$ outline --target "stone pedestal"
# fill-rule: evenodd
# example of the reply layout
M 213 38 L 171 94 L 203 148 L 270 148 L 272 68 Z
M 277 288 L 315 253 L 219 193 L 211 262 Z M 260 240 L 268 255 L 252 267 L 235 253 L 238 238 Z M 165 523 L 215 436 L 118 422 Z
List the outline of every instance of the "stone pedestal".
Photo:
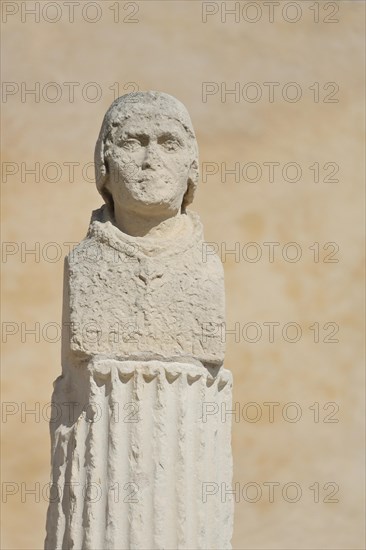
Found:
M 190 549 L 222 550 L 231 548 L 232 522 L 232 499 L 222 502 L 220 496 L 222 483 L 230 487 L 232 475 L 230 414 L 225 423 L 220 411 L 231 409 L 232 383 L 230 372 L 221 368 L 216 374 L 202 367 L 181 363 L 147 362 L 102 360 L 93 362 L 85 369 L 73 369 L 71 375 L 56 380 L 53 400 L 56 410 L 63 413 L 52 426 L 53 499 L 48 512 L 48 530 L 45 549 L 117 550 Z

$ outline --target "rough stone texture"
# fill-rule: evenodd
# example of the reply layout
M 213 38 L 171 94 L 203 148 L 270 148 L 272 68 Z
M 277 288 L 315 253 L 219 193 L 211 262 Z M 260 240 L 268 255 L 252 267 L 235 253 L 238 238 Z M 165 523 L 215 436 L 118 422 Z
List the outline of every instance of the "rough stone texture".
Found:
M 60 414 L 51 421 L 53 492 L 47 518 L 46 550 L 73 549 L 94 550 L 201 549 L 220 550 L 232 548 L 233 506 L 231 498 L 221 499 L 221 488 L 232 489 L 231 421 L 221 422 L 221 407 L 231 411 L 232 391 L 231 373 L 222 367 L 224 356 L 224 287 L 222 266 L 218 257 L 205 252 L 202 227 L 198 215 L 185 210 L 192 201 L 198 178 L 198 155 L 196 139 L 188 113 L 180 102 L 164 93 L 145 92 L 124 96 L 116 100 L 106 114 L 95 150 L 97 188 L 107 204 L 93 212 L 87 236 L 66 258 L 64 283 L 62 374 L 55 382 L 53 405 Z
M 78 245 L 67 259 L 65 276 L 66 282 L 65 292 L 70 294 L 65 301 L 64 327 L 70 322 L 70 329 L 65 331 L 65 353 L 73 356 L 66 361 L 85 360 L 94 355 L 114 355 L 119 358 L 177 358 L 199 362 L 208 366 L 221 366 L 224 358 L 224 347 L 221 328 L 224 321 L 224 286 L 222 265 L 217 256 L 206 255 L 203 249 L 202 227 L 197 215 L 193 213 L 181 216 L 179 233 L 172 239 L 167 239 L 162 243 L 149 239 L 131 237 L 121 232 L 111 221 L 106 205 L 93 213 L 87 238 Z

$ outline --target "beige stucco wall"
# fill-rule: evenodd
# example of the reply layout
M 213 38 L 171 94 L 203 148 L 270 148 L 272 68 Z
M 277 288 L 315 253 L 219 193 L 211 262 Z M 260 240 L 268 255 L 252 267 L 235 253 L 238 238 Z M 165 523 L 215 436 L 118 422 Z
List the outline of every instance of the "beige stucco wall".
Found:
M 120 2 L 120 23 L 113 22 L 116 2 L 99 2 L 101 19 L 93 24 L 85 20 L 97 13 L 92 6 L 83 15 L 76 5 L 74 23 L 69 22 L 65 2 L 58 2 L 62 19 L 54 24 L 46 21 L 57 16 L 53 3 L 42 1 L 39 23 L 21 10 L 35 2 L 2 2 L 15 12 L 2 24 L 3 82 L 14 82 L 13 94 L 3 97 L 2 154 L 8 170 L 19 168 L 16 175 L 3 175 L 2 189 L 3 251 L 3 355 L 2 366 L 3 400 L 8 403 L 2 425 L 3 530 L 2 549 L 42 549 L 47 503 L 41 492 L 49 477 L 49 440 L 46 405 L 50 400 L 53 381 L 60 373 L 60 345 L 48 323 L 61 323 L 62 259 L 53 262 L 54 254 L 66 255 L 69 242 L 78 242 L 85 234 L 91 210 L 102 204 L 93 183 L 86 180 L 81 168 L 93 161 L 93 149 L 104 113 L 114 97 L 117 82 L 121 94 L 134 88 L 163 90 L 181 99 L 190 111 L 199 141 L 202 171 L 200 187 L 193 207 L 204 221 L 206 240 L 220 245 L 226 278 L 228 329 L 240 328 L 239 336 L 227 335 L 226 367 L 233 371 L 235 386 L 234 398 L 242 414 L 233 425 L 233 453 L 238 496 L 233 544 L 235 549 L 364 549 L 363 518 L 363 293 L 363 65 L 364 3 L 355 1 L 279 3 L 269 23 L 269 7 L 259 1 L 256 23 L 253 2 L 239 2 L 238 23 L 229 14 L 225 23 L 220 2 L 210 2 L 205 9 L 199 1 L 140 1 L 135 16 L 133 3 Z M 257 183 L 229 175 L 222 181 L 221 162 L 231 169 L 236 162 L 252 181 L 257 162 L 263 172 Z M 240 98 L 218 93 L 202 98 L 202 83 L 213 82 L 212 91 L 239 86 Z M 302 174 L 298 182 L 284 180 L 282 170 L 287 163 L 296 163 Z M 30 95 L 21 96 L 22 87 L 33 88 L 39 82 L 39 101 Z M 298 342 L 287 342 L 281 331 L 291 340 L 297 327 L 287 323 L 297 323 L 303 330 Z M 40 182 L 24 171 L 40 162 Z M 268 162 L 278 162 L 273 183 L 268 178 Z M 59 83 L 60 101 L 50 102 L 56 89 L 46 85 L 51 82 Z M 55 174 L 48 162 L 59 163 L 60 181 L 50 182 Z M 40 501 L 24 492 L 39 483 Z M 77 82 L 74 102 L 70 101 L 67 82 Z M 24 331 L 39 323 L 39 341 Z M 92 103 L 93 81 L 101 92 L 100 100 Z M 282 92 L 292 98 L 295 92 L 303 95 L 297 102 L 284 101 Z M 76 162 L 74 182 L 70 180 L 67 163 Z M 338 165 L 337 182 L 323 181 Z M 270 342 L 268 322 L 276 322 L 274 341 Z M 295 167 L 285 167 L 287 180 L 295 179 Z M 202 9 L 219 10 L 202 22 Z M 337 502 L 324 502 L 338 485 Z M 273 103 L 268 98 L 269 82 L 275 82 Z M 320 165 L 320 182 L 314 182 L 315 162 Z M 275 402 L 274 419 L 270 422 L 268 402 Z M 276 243 L 273 262 L 269 258 L 269 242 Z M 37 408 L 40 416 L 24 415 L 26 409 Z M 277 483 L 270 503 L 268 482 Z M 240 257 L 224 254 L 237 245 Z M 255 91 L 263 93 L 258 102 L 249 102 Z M 24 249 L 39 247 L 35 255 L 24 255 Z M 263 255 L 257 262 L 248 261 L 258 251 Z M 319 103 L 313 99 L 319 82 Z M 318 486 L 320 503 L 313 497 Z M 298 262 L 288 261 L 302 252 Z M 314 342 L 317 325 L 320 342 Z M 313 420 L 319 406 L 319 423 Z M 320 22 L 314 22 L 318 6 Z M 297 423 L 288 420 L 301 414 Z M 338 335 L 329 336 L 338 325 Z M 138 22 L 122 21 L 127 16 Z M 325 342 L 330 337 L 340 342 Z

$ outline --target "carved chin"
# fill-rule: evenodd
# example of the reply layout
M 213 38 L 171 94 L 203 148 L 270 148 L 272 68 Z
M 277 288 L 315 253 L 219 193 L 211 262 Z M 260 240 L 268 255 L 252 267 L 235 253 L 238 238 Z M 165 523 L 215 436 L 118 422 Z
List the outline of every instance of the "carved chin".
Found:
M 141 181 L 139 185 L 130 190 L 130 195 L 132 202 L 140 203 L 138 204 L 141 205 L 151 206 L 156 205 L 165 206 L 170 209 L 180 207 L 183 199 L 183 191 L 178 190 L 168 183 L 145 181 L 147 182 Z
M 134 194 L 133 201 L 134 202 L 141 207 L 157 207 L 164 208 L 167 210 L 172 210 L 180 208 L 182 200 L 181 196 L 174 195 L 173 197 L 167 193 L 147 193 L 141 192 L 137 194 Z

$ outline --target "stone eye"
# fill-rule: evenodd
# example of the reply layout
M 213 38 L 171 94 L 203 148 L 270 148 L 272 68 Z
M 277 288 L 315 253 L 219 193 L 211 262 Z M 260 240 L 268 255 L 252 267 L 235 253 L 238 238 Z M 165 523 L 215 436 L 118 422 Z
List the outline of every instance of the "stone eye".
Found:
M 140 141 L 136 139 L 131 138 L 129 139 L 123 140 L 120 142 L 120 146 L 124 149 L 131 152 L 136 151 L 141 147 L 141 145 Z
M 180 147 L 180 143 L 175 139 L 166 139 L 160 144 L 168 151 L 176 151 Z

